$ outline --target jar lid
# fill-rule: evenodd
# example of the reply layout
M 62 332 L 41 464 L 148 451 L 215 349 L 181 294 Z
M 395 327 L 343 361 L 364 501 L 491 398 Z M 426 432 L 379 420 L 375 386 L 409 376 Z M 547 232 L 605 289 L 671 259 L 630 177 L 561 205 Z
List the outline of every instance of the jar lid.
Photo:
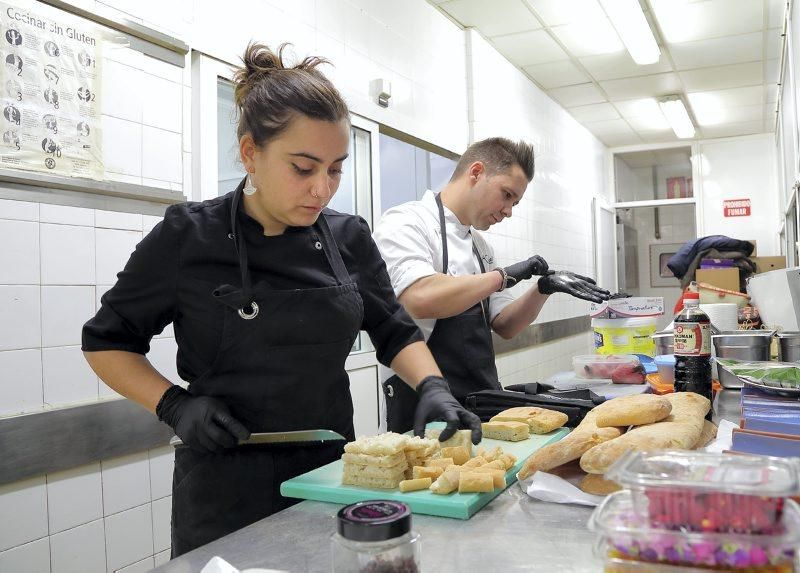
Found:
M 355 541 L 383 541 L 401 536 L 411 531 L 411 511 L 405 503 L 386 500 L 370 500 L 349 505 L 341 509 L 337 515 L 337 527 L 338 533 L 347 539 Z

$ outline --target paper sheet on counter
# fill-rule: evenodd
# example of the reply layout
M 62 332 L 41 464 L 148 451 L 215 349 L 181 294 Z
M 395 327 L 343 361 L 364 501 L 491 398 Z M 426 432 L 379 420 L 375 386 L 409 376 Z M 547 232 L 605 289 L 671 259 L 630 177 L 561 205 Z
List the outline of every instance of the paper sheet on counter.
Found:
M 219 556 L 215 556 L 202 568 L 201 573 L 288 573 L 286 572 L 272 569 L 252 568 L 241 571 Z
M 518 482 L 521 488 L 532 498 L 548 502 L 597 506 L 605 497 L 585 493 L 572 483 L 560 476 L 544 472 L 536 472 L 531 476 Z M 721 452 L 730 449 L 732 441 L 732 432 L 738 425 L 724 419 L 719 423 L 717 437 L 703 449 L 703 451 L 714 452 Z M 572 475 L 572 481 L 577 481 L 577 477 Z

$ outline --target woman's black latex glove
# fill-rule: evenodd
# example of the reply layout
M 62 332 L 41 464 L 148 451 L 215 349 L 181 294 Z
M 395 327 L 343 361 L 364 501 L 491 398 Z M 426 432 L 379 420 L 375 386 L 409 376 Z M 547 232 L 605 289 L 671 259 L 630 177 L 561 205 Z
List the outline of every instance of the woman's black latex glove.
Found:
M 566 293 L 574 297 L 593 302 L 600 303 L 609 299 L 610 292 L 597 286 L 593 279 L 567 271 L 549 271 L 549 273 L 539 279 L 538 284 L 538 289 L 541 294 L 549 295 L 558 292 Z
M 166 391 L 156 407 L 156 413 L 159 419 L 171 426 L 183 443 L 196 451 L 207 453 L 217 453 L 234 446 L 240 441 L 250 437 L 250 431 L 232 416 L 227 406 L 218 399 L 206 396 L 193 396 L 177 384 Z
M 541 256 L 535 255 L 527 259 L 504 268 L 503 271 L 506 278 L 506 283 L 503 288 L 509 288 L 521 281 L 529 279 L 535 275 L 543 275 L 547 273 L 549 269 L 548 264 Z
M 482 438 L 481 420 L 474 414 L 465 409 L 453 396 L 445 379 L 437 376 L 428 376 L 420 382 L 416 389 L 419 396 L 419 401 L 415 412 L 414 431 L 415 436 L 424 437 L 425 424 L 430 421 L 441 420 L 446 421 L 446 427 L 439 436 L 439 441 L 445 441 L 454 435 L 457 429 L 462 426 L 472 431 L 472 444 L 478 444 Z

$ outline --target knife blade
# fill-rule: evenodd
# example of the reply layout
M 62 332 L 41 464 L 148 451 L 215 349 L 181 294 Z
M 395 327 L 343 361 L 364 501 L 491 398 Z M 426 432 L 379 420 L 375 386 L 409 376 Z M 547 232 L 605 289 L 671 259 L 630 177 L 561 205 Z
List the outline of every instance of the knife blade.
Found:
M 322 429 L 315 429 L 313 430 L 308 430 L 281 432 L 253 433 L 248 439 L 239 441 L 238 445 L 263 444 L 297 444 L 318 442 L 341 441 L 347 441 L 342 435 L 334 431 Z M 177 435 L 170 440 L 169 444 L 175 447 L 184 447 L 185 445 Z

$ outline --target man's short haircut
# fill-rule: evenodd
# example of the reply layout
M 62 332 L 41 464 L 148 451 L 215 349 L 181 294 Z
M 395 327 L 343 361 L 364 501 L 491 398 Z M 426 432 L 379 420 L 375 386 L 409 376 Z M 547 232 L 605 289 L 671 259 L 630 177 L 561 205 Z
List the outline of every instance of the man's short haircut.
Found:
M 493 137 L 476 142 L 469 146 L 459 160 L 451 178 L 451 182 L 461 176 L 468 168 L 472 164 L 477 161 L 481 161 L 490 175 L 510 170 L 515 165 L 519 165 L 529 182 L 534 178 L 534 154 L 532 145 L 523 141 L 513 141 L 509 139 L 500 137 Z

